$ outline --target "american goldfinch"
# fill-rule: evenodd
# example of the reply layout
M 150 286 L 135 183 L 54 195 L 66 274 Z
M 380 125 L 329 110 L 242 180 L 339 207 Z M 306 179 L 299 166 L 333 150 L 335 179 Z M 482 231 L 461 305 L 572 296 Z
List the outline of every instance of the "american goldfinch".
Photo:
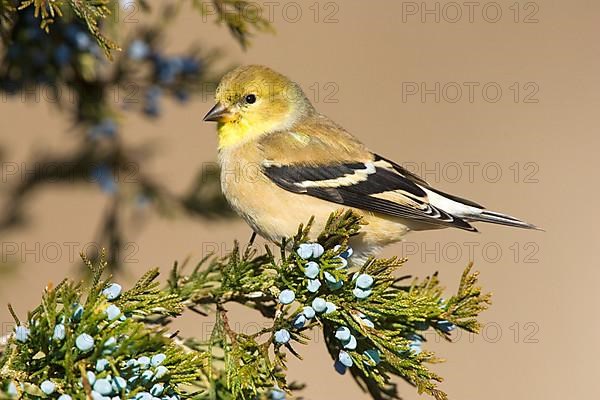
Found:
M 231 205 L 257 233 L 269 240 L 277 242 L 296 233 L 299 224 L 315 217 L 313 233 L 320 232 L 331 213 L 341 208 L 351 209 L 363 217 L 367 224 L 351 242 L 356 263 L 363 261 L 386 245 L 399 241 L 408 231 L 453 227 L 470 231 L 477 231 L 469 222 L 480 221 L 524 228 L 536 227 L 511 216 L 486 210 L 477 203 L 444 193 L 396 163 L 368 150 L 364 145 L 342 127 L 316 110 L 296 83 L 267 67 L 252 65 L 239 67 L 223 77 L 216 91 L 216 104 L 203 119 L 217 122 L 219 157 L 223 193 Z

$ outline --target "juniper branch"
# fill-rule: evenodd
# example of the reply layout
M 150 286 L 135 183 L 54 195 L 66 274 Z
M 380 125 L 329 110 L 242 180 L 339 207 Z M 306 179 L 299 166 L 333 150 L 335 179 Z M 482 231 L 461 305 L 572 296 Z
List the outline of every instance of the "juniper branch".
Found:
M 113 376 L 142 377 L 143 354 L 165 357 L 170 373 L 162 385 L 183 398 L 210 399 L 244 399 L 265 398 L 267 394 L 297 389 L 299 385 L 289 384 L 286 370 L 288 353 L 301 358 L 300 345 L 308 343 L 310 330 L 321 326 L 327 348 L 339 373 L 350 372 L 361 388 L 369 392 L 374 399 L 398 399 L 399 395 L 393 377 L 400 377 L 415 386 L 417 391 L 444 400 L 448 396 L 436 386 L 442 379 L 428 365 L 441 361 L 431 352 L 420 349 L 424 331 L 432 329 L 447 338 L 454 328 L 475 332 L 478 328 L 477 316 L 489 305 L 491 295 L 482 293 L 470 264 L 463 274 L 456 294 L 446 300 L 437 274 L 405 285 L 406 277 L 398 277 L 396 272 L 404 266 L 402 258 L 372 259 L 356 270 L 348 269 L 346 260 L 352 255 L 347 243 L 360 229 L 360 218 L 350 213 L 335 213 L 329 220 L 317 243 L 307 243 L 312 223 L 300 227 L 296 236 L 282 242 L 278 258 L 269 249 L 260 254 L 251 244 L 242 250 L 237 243 L 228 256 L 203 259 L 189 274 L 176 263 L 166 285 L 162 290 L 157 282 L 158 270 L 150 270 L 130 289 L 121 293 L 120 286 L 100 277 L 107 264 L 103 261 L 97 266 L 84 257 L 84 262 L 93 272 L 92 284 L 87 290 L 69 281 L 46 289 L 40 306 L 30 313 L 23 324 L 15 317 L 18 325 L 0 359 L 0 382 L 12 382 L 17 393 L 39 396 L 51 381 L 57 388 L 87 395 L 98 388 L 94 384 L 78 386 L 80 380 L 92 379 L 88 374 L 95 363 L 106 360 Z M 180 315 L 184 308 L 200 307 L 204 318 L 213 312 L 215 323 L 209 340 L 181 339 L 166 331 L 171 319 Z M 271 322 L 253 334 L 238 333 L 229 322 L 226 303 L 235 302 L 261 311 Z M 130 388 L 131 393 L 142 393 L 148 385 L 142 380 Z M 89 350 L 80 339 L 85 333 L 95 340 Z M 97 378 L 106 379 L 101 370 Z M 112 338 L 119 338 L 107 347 Z
M 276 258 L 270 250 L 258 256 L 254 249 L 248 248 L 242 253 L 237 244 L 231 254 L 219 259 L 205 260 L 188 276 L 176 267 L 173 271 L 168 289 L 182 297 L 188 305 L 201 306 L 208 312 L 212 303 L 220 311 L 213 335 L 224 348 L 228 361 L 225 365 L 227 379 L 225 384 L 242 398 L 244 393 L 256 394 L 260 387 L 275 386 L 285 388 L 285 379 L 275 379 L 275 371 L 285 368 L 285 348 L 298 357 L 302 354 L 294 348 L 293 343 L 303 344 L 309 340 L 306 332 L 319 324 L 323 329 L 327 346 L 335 360 L 342 349 L 352 361 L 351 373 L 361 386 L 376 398 L 397 398 L 390 376 L 396 375 L 415 385 L 418 391 L 430 394 L 437 399 L 445 399 L 446 395 L 436 387 L 441 378 L 425 365 L 440 361 L 432 352 L 415 351 L 415 343 L 425 341 L 422 332 L 431 328 L 446 337 L 456 327 L 474 332 L 478 326 L 475 317 L 489 305 L 490 296 L 477 287 L 477 274 L 470 273 L 471 265 L 465 269 L 457 295 L 442 300 L 443 289 L 436 274 L 421 281 L 415 280 L 409 285 L 401 284 L 407 277 L 397 278 L 395 272 L 403 266 L 405 260 L 395 258 L 370 260 L 356 272 L 348 271 L 342 254 L 347 253 L 348 240 L 360 231 L 361 220 L 349 212 L 333 214 L 318 239 L 323 252 L 316 257 L 303 258 L 298 249 L 306 246 L 312 222 L 300 227 L 296 236 L 282 242 L 280 249 L 281 258 Z M 249 337 L 228 329 L 222 304 L 232 301 L 270 311 L 262 314 L 272 318 L 272 325 Z M 320 269 L 317 278 L 327 283 L 315 292 L 307 288 L 308 263 L 317 260 Z M 317 298 L 327 304 L 327 309 L 319 310 L 313 320 L 297 324 L 307 305 L 315 306 Z M 366 298 L 359 298 L 352 288 L 361 275 L 369 276 L 373 281 Z M 356 341 L 350 346 L 334 338 L 341 327 L 349 330 Z M 282 293 L 287 289 L 293 291 L 296 304 L 282 305 Z M 275 355 L 273 359 L 259 350 L 274 343 Z M 241 348 L 254 354 L 250 361 L 242 357 Z M 239 369 L 242 364 L 253 373 L 247 374 Z M 259 366 L 272 366 L 259 374 Z M 286 331 L 282 342 L 277 334 Z M 258 342 L 266 334 L 266 342 Z

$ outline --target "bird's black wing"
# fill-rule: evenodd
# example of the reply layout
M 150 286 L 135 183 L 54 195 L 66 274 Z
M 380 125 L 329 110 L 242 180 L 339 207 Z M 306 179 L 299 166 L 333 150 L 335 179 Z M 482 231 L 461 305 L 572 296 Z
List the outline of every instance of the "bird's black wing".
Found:
M 346 206 L 391 216 L 439 225 L 450 226 L 471 231 L 477 230 L 463 219 L 451 215 L 429 203 L 427 194 L 418 183 L 426 183 L 416 176 L 408 175 L 408 171 L 378 156 L 374 155 L 372 160 L 367 162 L 342 162 L 325 165 L 292 164 L 282 165 L 267 161 L 263 165 L 263 171 L 266 176 L 283 189 L 296 193 L 305 194 Z

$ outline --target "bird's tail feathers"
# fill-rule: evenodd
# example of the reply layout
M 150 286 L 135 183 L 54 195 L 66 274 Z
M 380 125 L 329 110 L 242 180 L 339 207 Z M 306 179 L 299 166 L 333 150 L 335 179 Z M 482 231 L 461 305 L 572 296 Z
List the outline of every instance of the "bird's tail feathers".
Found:
M 469 221 L 475 221 L 492 223 L 509 226 L 522 228 L 527 229 L 531 229 L 542 230 L 534 225 L 518 219 L 509 215 L 504 214 L 496 212 L 483 209 L 476 213 L 471 213 L 468 217 L 464 217 Z
M 542 230 L 531 224 L 506 214 L 487 210 L 477 203 L 444 193 L 435 189 L 428 187 L 422 187 L 428 195 L 429 200 L 433 205 L 447 213 L 462 220 L 468 224 L 468 222 L 485 222 L 527 229 L 533 229 Z

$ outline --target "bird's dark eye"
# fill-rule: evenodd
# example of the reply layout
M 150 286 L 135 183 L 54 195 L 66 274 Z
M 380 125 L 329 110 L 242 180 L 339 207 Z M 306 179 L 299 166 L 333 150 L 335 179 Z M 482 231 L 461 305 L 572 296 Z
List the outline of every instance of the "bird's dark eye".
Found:
M 252 104 L 256 102 L 256 95 L 252 94 L 251 94 L 245 96 L 245 102 L 248 104 Z

